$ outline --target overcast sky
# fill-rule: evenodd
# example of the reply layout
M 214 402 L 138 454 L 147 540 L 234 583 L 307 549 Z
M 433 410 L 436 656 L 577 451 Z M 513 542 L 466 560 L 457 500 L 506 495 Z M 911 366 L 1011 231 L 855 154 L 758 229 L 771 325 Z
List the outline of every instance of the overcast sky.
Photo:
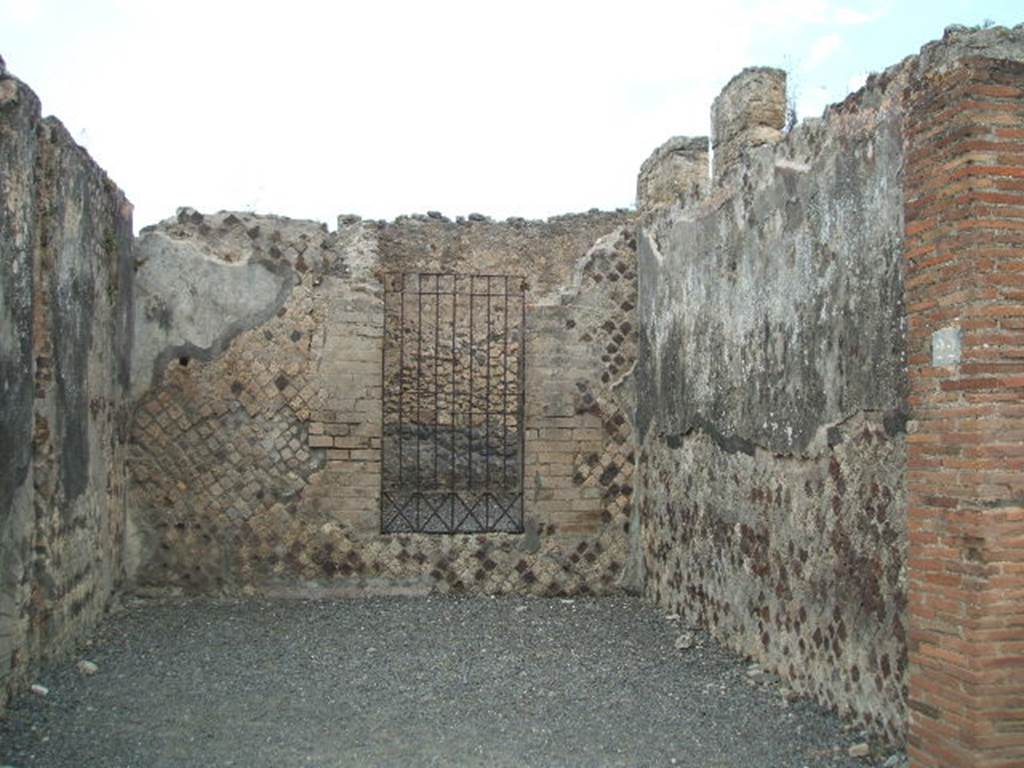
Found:
M 176 207 L 253 210 L 327 221 L 332 229 L 339 212 L 379 218 L 437 209 L 452 217 L 476 211 L 499 218 L 632 206 L 636 172 L 651 150 L 673 134 L 706 135 L 710 102 L 727 80 L 744 66 L 763 64 L 786 68 L 800 117 L 812 116 L 860 85 L 866 73 L 892 64 L 941 34 L 948 23 L 1008 25 L 1024 21 L 1021 0 L 940 0 L 918 1 L 738 0 L 692 2 L 518 0 L 505 2 L 443 0 L 338 2 L 286 1 L 0 0 L 0 50 L 10 70 L 39 93 L 45 113 L 57 115 L 135 203 L 135 229 L 174 214 Z

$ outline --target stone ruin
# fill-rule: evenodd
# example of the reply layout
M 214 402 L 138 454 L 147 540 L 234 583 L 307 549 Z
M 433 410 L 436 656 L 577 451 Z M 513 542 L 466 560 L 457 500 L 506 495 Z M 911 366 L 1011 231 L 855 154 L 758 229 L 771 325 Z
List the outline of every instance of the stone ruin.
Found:
M 340 216 L 335 231 L 315 222 L 237 212 L 204 214 L 188 208 L 132 238 L 131 204 L 22 82 L 0 71 L 0 424 L 0 702 L 25 685 L 40 660 L 64 653 L 95 624 L 117 591 L 337 596 L 377 591 L 598 596 L 626 589 L 702 625 L 723 643 L 909 752 L 916 766 L 1011 766 L 1024 757 L 1024 27 L 954 28 L 816 118 L 787 126 L 785 73 L 760 67 L 737 74 L 713 103 L 711 137 L 674 137 L 657 149 L 639 170 L 636 211 L 592 212 L 537 221 L 414 215 L 387 222 Z

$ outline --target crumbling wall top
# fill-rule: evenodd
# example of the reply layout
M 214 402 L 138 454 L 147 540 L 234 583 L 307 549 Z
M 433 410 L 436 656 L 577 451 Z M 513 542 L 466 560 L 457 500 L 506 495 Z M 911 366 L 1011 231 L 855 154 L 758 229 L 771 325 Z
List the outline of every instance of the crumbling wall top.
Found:
M 674 136 L 657 148 L 643 163 L 637 181 L 637 209 L 642 212 L 668 206 L 678 202 L 685 205 L 705 195 L 710 180 L 709 153 L 709 140 L 707 136 L 692 137 L 686 136 Z
M 1013 27 L 994 26 L 987 28 L 952 25 L 946 27 L 942 38 L 924 45 L 917 56 L 907 58 L 916 63 L 918 73 L 947 66 L 965 58 L 981 57 L 997 59 L 1024 60 L 1024 22 Z M 906 60 L 895 66 L 902 66 Z
M 679 199 L 684 206 L 695 202 L 713 189 L 727 190 L 737 170 L 744 168 L 755 174 L 764 171 L 770 172 L 776 163 L 795 168 L 808 165 L 832 132 L 842 133 L 866 120 L 873 121 L 880 112 L 901 108 L 903 96 L 911 81 L 929 72 L 942 70 L 962 60 L 977 57 L 1023 61 L 1024 57 L 1024 23 L 1010 28 L 999 26 L 984 28 L 955 25 L 947 27 L 942 38 L 924 45 L 919 52 L 869 77 L 865 85 L 838 103 L 827 107 L 822 118 L 811 117 L 787 131 L 788 112 L 785 71 L 768 67 L 748 67 L 733 77 L 714 101 L 711 110 L 711 139 L 713 158 L 713 183 L 692 196 L 682 199 L 677 190 L 693 178 L 700 161 L 694 140 L 676 136 L 654 151 L 641 168 L 638 177 L 638 208 L 642 212 L 669 208 L 668 203 Z M 778 146 L 775 156 L 760 154 L 761 161 L 754 160 L 753 149 Z
M 783 70 L 765 67 L 754 67 L 745 69 L 730 80 L 713 103 L 711 115 L 714 158 L 714 176 L 717 181 L 725 177 L 736 164 L 746 147 L 777 143 L 782 138 L 786 120 L 786 74 Z

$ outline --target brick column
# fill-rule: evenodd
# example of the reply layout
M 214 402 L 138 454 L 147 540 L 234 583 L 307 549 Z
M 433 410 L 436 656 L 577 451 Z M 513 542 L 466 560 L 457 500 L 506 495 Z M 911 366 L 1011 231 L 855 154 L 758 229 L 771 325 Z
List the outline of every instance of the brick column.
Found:
M 933 768 L 1024 766 L 1024 63 L 976 58 L 929 74 L 911 87 L 906 127 L 905 244 L 911 423 L 908 438 L 908 500 L 910 624 L 909 752 L 914 766 Z

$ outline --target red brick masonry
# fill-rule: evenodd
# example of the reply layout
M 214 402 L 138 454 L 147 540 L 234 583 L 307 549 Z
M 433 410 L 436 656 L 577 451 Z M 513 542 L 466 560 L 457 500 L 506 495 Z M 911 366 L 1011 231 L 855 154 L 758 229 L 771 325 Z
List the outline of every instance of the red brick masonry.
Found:
M 913 766 L 991 768 L 1024 765 L 1024 63 L 974 58 L 924 76 L 907 96 L 905 195 L 906 235 L 905 239 L 910 399 L 913 417 L 908 438 L 908 504 L 910 619 L 910 703 L 909 750 Z M 932 333 L 943 328 L 960 329 L 963 353 L 959 364 L 932 366 Z

